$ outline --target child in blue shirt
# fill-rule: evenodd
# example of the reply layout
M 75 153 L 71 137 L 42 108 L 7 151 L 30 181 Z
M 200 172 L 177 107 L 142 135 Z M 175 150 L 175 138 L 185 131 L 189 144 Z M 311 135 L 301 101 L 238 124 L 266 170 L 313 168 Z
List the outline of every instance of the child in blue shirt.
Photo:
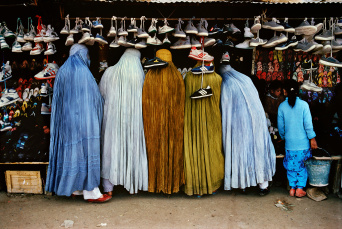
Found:
M 317 149 L 317 144 L 315 138 L 316 135 L 313 129 L 312 119 L 308 103 L 298 98 L 299 88 L 298 83 L 294 80 L 290 80 L 285 84 L 284 91 L 284 95 L 287 96 L 286 100 L 279 105 L 277 118 L 279 134 L 282 139 L 285 139 L 285 148 L 286 154 L 283 163 L 284 166 L 287 171 L 287 175 L 291 189 L 290 192 L 290 196 L 304 197 L 307 193 L 302 189 L 306 186 L 307 178 L 307 171 L 304 164 L 304 161 L 311 157 L 311 149 Z

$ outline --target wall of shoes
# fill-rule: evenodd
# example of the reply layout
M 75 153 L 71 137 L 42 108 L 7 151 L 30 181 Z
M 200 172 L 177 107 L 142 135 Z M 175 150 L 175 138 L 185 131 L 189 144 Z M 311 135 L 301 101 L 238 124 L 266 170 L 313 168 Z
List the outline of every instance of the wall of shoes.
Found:
M 286 78 L 294 78 L 293 74 L 288 77 L 287 70 L 283 70 L 283 78 L 272 77 L 276 63 L 272 62 L 269 68 L 269 61 L 257 58 L 264 55 L 263 52 L 281 53 L 286 56 L 288 51 L 307 54 L 307 59 L 302 63 L 312 63 L 305 72 L 306 77 L 298 77 L 298 71 L 296 76 L 298 81 L 303 82 L 302 91 L 321 93 L 324 82 L 329 82 L 328 72 L 332 72 L 329 86 L 333 87 L 340 82 L 338 67 L 342 67 L 342 63 L 336 59 L 338 53 L 342 48 L 342 38 L 337 37 L 342 34 L 342 18 L 317 19 L 304 18 L 300 24 L 293 25 L 291 19 L 285 17 L 281 22 L 276 18 L 268 18 L 263 14 L 252 19 L 237 19 L 225 20 L 198 18 L 178 18 L 168 19 L 139 17 L 135 18 L 119 17 L 113 16 L 105 20 L 110 20 L 110 27 L 105 28 L 100 17 L 71 18 L 68 14 L 64 19 L 64 26 L 59 33 L 54 29 L 53 25 L 44 25 L 42 16 L 28 17 L 26 30 L 23 20 L 18 17 L 16 29 L 8 28 L 5 22 L 1 23 L 0 32 L 0 41 L 3 58 L 2 70 L 0 74 L 0 81 L 1 97 L 0 104 L 1 150 L 0 161 L 48 161 L 49 127 L 49 117 L 53 91 L 53 82 L 58 70 L 68 55 L 68 47 L 76 43 L 83 44 L 98 50 L 109 49 L 109 53 L 115 53 L 122 54 L 124 49 L 129 48 L 139 49 L 143 57 L 143 66 L 147 69 L 164 64 L 155 57 L 156 50 L 162 48 L 170 49 L 175 57 L 174 62 L 184 77 L 189 70 L 197 74 L 212 72 L 217 61 L 215 57 L 221 57 L 225 51 L 229 51 L 236 69 L 248 75 L 253 71 L 255 76 L 268 82 L 274 80 L 282 80 Z M 100 60 L 95 64 L 98 72 L 103 73 L 105 69 L 113 64 L 107 58 Z M 312 73 L 317 70 L 319 75 L 320 65 L 324 66 L 322 80 L 313 80 Z M 198 60 L 198 55 L 205 59 L 201 68 L 197 69 L 192 68 Z M 244 27 L 235 26 L 235 21 L 244 22 Z M 91 51 L 91 60 L 96 59 L 97 52 Z M 273 68 L 271 76 L 267 79 L 268 71 Z M 33 23 L 33 19 L 37 20 L 37 24 Z M 26 58 L 29 53 L 31 59 Z M 57 53 L 57 48 L 62 51 Z M 241 68 L 237 67 L 240 63 Z

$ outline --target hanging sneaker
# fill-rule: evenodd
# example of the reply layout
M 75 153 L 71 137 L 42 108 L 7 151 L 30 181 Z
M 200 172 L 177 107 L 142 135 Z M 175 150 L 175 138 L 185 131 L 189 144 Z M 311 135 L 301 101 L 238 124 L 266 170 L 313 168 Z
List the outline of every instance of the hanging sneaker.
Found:
M 175 29 L 169 26 L 166 17 L 164 20 L 164 26 L 160 27 L 159 26 L 158 32 L 159 34 L 163 34 L 171 32 L 173 32 Z
M 132 46 L 130 47 L 135 47 L 135 45 L 139 42 L 138 39 L 139 38 L 134 38 L 132 39 L 128 41 L 127 40 L 127 45 Z
M 235 47 L 241 49 L 252 49 L 254 48 L 250 46 L 250 39 L 247 39 L 241 43 L 236 45 Z
M 208 87 L 207 85 L 207 88 L 201 88 L 195 92 L 189 97 L 192 99 L 198 99 L 212 96 L 212 90 L 209 85 Z
M 88 34 L 90 35 L 90 39 L 85 43 L 85 45 L 92 46 L 95 44 L 95 39 L 92 33 Z
M 229 26 L 229 32 L 234 35 L 235 34 L 240 34 L 241 33 L 240 29 L 239 29 L 232 23 L 230 23 Z
M 74 40 L 73 35 L 71 32 L 70 34 L 67 38 L 65 44 L 66 46 L 70 46 L 74 44 Z
M 77 42 L 80 44 L 84 44 L 90 40 L 91 39 L 90 36 L 89 32 L 85 32 L 85 34 L 84 32 L 82 38 Z
M 143 16 L 140 19 L 141 23 L 140 24 L 140 28 L 137 29 L 137 37 L 140 38 L 148 38 L 149 36 L 147 32 L 145 31 L 145 27 L 144 25 L 146 18 L 147 17 Z
M 28 30 L 30 30 L 29 32 L 24 35 L 24 39 L 27 41 L 33 41 L 36 34 L 34 26 L 33 26 L 31 17 L 28 17 Z
M 59 69 L 59 66 L 55 63 L 57 62 L 51 62 L 53 63 L 48 63 L 46 64 L 44 69 L 40 72 L 35 75 L 34 78 L 37 80 L 46 80 L 55 78 L 57 73 Z
M 103 29 L 103 24 L 102 26 L 100 18 L 102 17 L 96 17 L 96 20 L 92 22 L 92 27 L 98 29 Z
M 261 45 L 261 46 L 266 44 L 268 41 L 269 40 L 258 38 L 252 38 L 250 41 L 249 45 L 252 47 L 255 47 Z
M 249 27 L 245 27 L 244 30 L 244 37 L 247 38 L 254 38 L 254 34 L 252 33 L 251 32 Z
M 186 38 L 186 35 L 184 31 L 182 30 L 181 25 L 185 23 L 181 20 L 181 18 L 178 19 L 178 23 L 175 27 L 175 29 L 173 35 L 175 37 L 182 38 Z
M 80 17 L 76 17 L 75 25 L 73 29 L 71 29 L 69 33 L 72 34 L 76 34 L 80 32 L 82 28 L 82 21 L 78 18 Z
M 230 56 L 227 50 L 225 53 L 224 52 L 221 58 L 220 63 L 222 63 L 227 62 L 225 63 L 230 62 Z
M 312 82 L 309 81 L 311 80 L 304 80 L 304 81 L 300 88 L 303 90 L 318 92 L 318 93 L 323 91 L 323 88 L 317 86 Z
M 328 57 L 322 56 L 320 60 L 319 59 L 319 63 L 323 65 L 337 67 L 341 68 L 342 67 L 342 63 L 340 62 L 336 59 L 330 56 L 331 57 Z
M 117 48 L 121 46 L 118 44 L 118 37 L 116 36 L 114 40 L 110 43 L 109 47 L 113 48 Z
M 218 35 L 222 34 L 223 30 L 217 26 L 217 25 L 216 23 L 213 27 L 212 26 L 208 32 L 208 34 L 209 36 Z
M 46 104 L 47 103 L 42 103 L 41 108 L 41 113 L 42 115 L 46 115 L 51 114 L 51 106 Z
M 95 41 L 99 43 L 100 44 L 105 45 L 103 44 L 108 44 L 108 43 L 104 38 L 104 37 L 97 33 L 96 38 L 95 36 Z
M 146 61 L 145 62 L 143 65 L 144 68 L 162 67 L 164 67 L 168 65 L 168 63 L 164 61 L 157 57 L 154 58 Z
M 251 32 L 255 34 L 256 33 L 261 29 L 260 16 L 254 16 L 254 24 L 252 25 L 250 31 L 251 29 Z
M 188 22 L 188 23 L 185 28 L 184 31 L 186 34 L 192 34 L 196 35 L 198 34 L 198 30 L 197 29 L 193 24 L 192 20 L 191 18 Z
M 316 35 L 314 39 L 317 40 L 325 41 L 329 40 L 333 40 L 334 38 L 333 33 L 331 29 L 327 30 L 323 30 L 323 32 L 321 34 L 317 35 Z
M 204 43 L 204 47 L 208 47 L 214 45 L 216 41 L 216 39 L 208 37 L 205 37 L 203 41 Z
M 266 21 L 262 26 L 262 28 L 267 29 L 269 29 L 277 31 L 284 31 L 285 28 L 283 28 L 285 27 L 279 24 L 277 19 L 275 18 L 271 18 L 273 19 L 269 22 Z
M 30 55 L 37 55 L 41 54 L 44 50 L 43 44 L 41 43 L 35 43 L 35 47 L 30 51 Z
M 284 50 L 289 48 L 290 47 L 294 47 L 298 45 L 298 42 L 295 35 L 290 39 L 288 39 L 288 41 L 284 43 L 278 44 L 275 48 L 275 50 Z
M 169 39 L 168 38 L 167 34 L 166 32 L 165 37 L 163 40 L 163 44 L 168 45 L 172 44 L 171 43 Z
M 163 44 L 157 37 L 155 33 L 154 37 L 151 37 L 147 38 L 147 42 L 145 42 L 149 45 L 161 45 Z
M 156 33 L 157 31 L 156 22 L 157 24 L 157 19 L 156 18 L 152 18 L 150 28 L 149 26 L 148 33 Z
M 118 44 L 121 46 L 127 47 L 127 45 L 126 36 L 120 36 L 118 40 Z
M 15 35 L 11 30 L 9 30 L 5 22 L 2 23 L 2 24 L 4 31 L 3 36 L 6 38 L 13 37 L 14 39 Z
M 234 43 L 228 38 L 227 38 L 225 42 L 224 41 L 223 46 L 235 47 Z
M 65 18 L 65 25 L 60 32 L 60 34 L 69 34 L 70 32 L 70 23 L 69 16 L 68 14 Z
M 16 39 L 19 42 L 24 43 L 26 42 L 24 38 L 24 28 L 23 26 L 20 18 L 17 19 L 17 24 Z
M 170 49 L 186 49 L 191 48 L 190 37 L 188 36 L 185 38 L 179 38 L 175 43 L 170 46 Z
M 141 41 L 135 44 L 135 48 L 138 49 L 146 48 L 147 46 L 145 39 L 141 39 Z
M 136 25 L 136 21 L 135 18 L 131 18 L 131 24 L 128 26 L 127 31 L 127 32 L 131 32 L 136 33 L 138 28 Z
M 190 71 L 194 74 L 209 74 L 214 72 L 214 66 L 211 62 L 210 65 L 199 66 L 195 68 L 194 68 Z
M 338 26 L 337 25 L 334 29 L 334 35 L 341 35 L 342 33 L 342 28 Z
M 207 29 L 208 24 L 206 20 L 202 18 L 201 17 L 200 21 L 197 26 L 198 33 L 195 35 L 200 36 L 207 36 L 209 35 Z
M 88 16 L 87 18 L 86 16 L 85 21 L 82 25 L 82 29 L 80 29 L 84 32 L 90 32 L 92 27 L 92 24 Z
M 44 55 L 52 55 L 56 53 L 57 52 L 56 49 L 55 45 L 51 42 L 50 41 L 47 45 L 47 49 L 44 53 Z
M 201 48 L 202 46 L 200 42 L 199 42 L 195 36 L 192 36 L 191 39 L 191 47 Z
M 113 22 L 114 22 L 114 20 L 116 25 L 116 21 L 117 17 L 113 16 L 111 20 L 111 26 L 109 31 L 107 35 L 107 37 L 115 37 L 116 33 L 116 27 L 114 27 Z
M 222 40 L 220 39 L 216 39 L 215 44 L 214 42 L 213 47 L 221 47 L 219 48 L 223 47 L 224 44 Z
M 270 39 L 266 44 L 262 45 L 262 47 L 267 48 L 274 47 L 279 44 L 287 41 L 288 39 L 285 35 L 281 33 L 280 36 L 275 36 Z
M 22 46 L 22 51 L 31 51 L 32 49 L 32 43 L 28 41 Z
M 331 39 L 331 44 L 332 50 L 342 50 L 342 44 L 338 43 L 334 38 L 332 41 Z
M 309 52 L 315 49 L 315 46 L 313 42 L 308 42 L 304 37 L 300 42 L 299 40 L 297 46 L 294 47 L 294 51 L 298 51 Z
M 0 38 L 0 41 L 1 49 L 9 49 L 9 45 L 8 45 L 3 37 L 2 37 L 3 39 Z M 0 35 L 1 36 L 3 35 Z
M 22 48 L 20 44 L 17 40 L 17 39 L 13 42 L 12 47 L 12 52 L 21 53 L 22 52 Z
M 203 61 L 207 61 L 209 62 L 214 60 L 214 57 L 210 55 L 206 52 L 202 51 L 204 50 L 199 50 L 195 47 L 192 47 L 188 56 L 190 58 L 196 60 Z
M 58 34 L 55 32 L 53 27 L 51 27 L 49 28 L 50 25 L 48 25 L 48 29 L 49 27 L 48 31 L 50 32 L 46 32 L 45 37 L 44 35 L 43 40 L 45 43 L 52 42 L 58 40 L 59 40 Z
M 1 65 L 0 80 L 0 82 L 3 82 L 11 78 L 12 76 L 12 70 L 10 64 L 10 63 L 8 60 L 5 65 L 4 63 L 2 67 Z
M 34 42 L 37 43 L 45 41 L 44 40 L 44 33 L 42 30 L 39 34 L 38 32 L 34 38 Z
M 297 27 L 295 29 L 295 35 L 300 35 L 304 34 L 305 35 L 309 35 L 314 34 L 317 30 L 316 26 L 310 24 L 307 20 L 307 18 L 305 18 L 303 22 Z
M 290 33 L 295 33 L 295 29 L 288 24 L 288 18 L 285 18 L 283 23 L 281 24 L 284 28 L 284 31 Z
M 324 41 L 323 44 L 322 52 L 324 53 L 328 53 L 331 52 L 332 48 L 330 41 Z
M 0 107 L 6 106 L 19 100 L 20 98 L 16 90 L 14 89 L 6 89 L 2 96 L 0 100 Z
M 118 36 L 127 36 L 128 34 L 128 33 L 125 28 L 125 19 L 127 17 L 124 17 L 123 19 L 122 17 L 121 23 L 120 21 L 121 26 L 118 30 Z

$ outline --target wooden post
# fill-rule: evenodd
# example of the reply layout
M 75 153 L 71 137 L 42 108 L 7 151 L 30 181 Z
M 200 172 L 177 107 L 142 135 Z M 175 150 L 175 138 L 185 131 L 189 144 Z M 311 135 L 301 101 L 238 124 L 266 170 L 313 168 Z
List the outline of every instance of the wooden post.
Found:
M 338 159 L 340 160 L 337 160 L 335 172 L 333 176 L 333 180 L 332 189 L 333 193 L 336 194 L 338 193 L 341 186 L 341 171 L 342 163 L 342 159 Z

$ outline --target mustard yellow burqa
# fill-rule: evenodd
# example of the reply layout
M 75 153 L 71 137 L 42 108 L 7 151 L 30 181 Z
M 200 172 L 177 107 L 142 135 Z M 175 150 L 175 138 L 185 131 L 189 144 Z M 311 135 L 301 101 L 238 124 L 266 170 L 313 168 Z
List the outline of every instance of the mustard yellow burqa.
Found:
M 163 49 L 157 51 L 156 56 L 164 61 L 168 62 L 168 66 L 150 69 L 146 75 L 143 88 L 143 116 L 145 137 L 147 150 L 148 160 L 149 178 L 148 191 L 157 193 L 161 192 L 169 194 L 178 192 L 184 183 L 183 154 L 183 150 L 184 112 L 185 88 L 183 79 L 180 73 L 172 62 L 172 56 L 169 50 Z
M 222 78 L 216 73 L 204 74 L 203 81 L 203 89 L 210 85 L 214 94 L 210 97 L 198 99 L 191 99 L 190 96 L 201 87 L 201 75 L 194 75 L 191 71 L 186 74 L 185 81 L 186 92 L 185 99 L 184 139 L 184 148 L 185 192 L 188 195 L 196 195 L 211 194 L 219 188 L 223 182 L 224 174 L 224 158 L 222 150 L 222 136 L 221 115 L 219 106 L 220 102 L 221 86 Z M 195 67 L 199 66 L 202 63 L 198 63 Z

